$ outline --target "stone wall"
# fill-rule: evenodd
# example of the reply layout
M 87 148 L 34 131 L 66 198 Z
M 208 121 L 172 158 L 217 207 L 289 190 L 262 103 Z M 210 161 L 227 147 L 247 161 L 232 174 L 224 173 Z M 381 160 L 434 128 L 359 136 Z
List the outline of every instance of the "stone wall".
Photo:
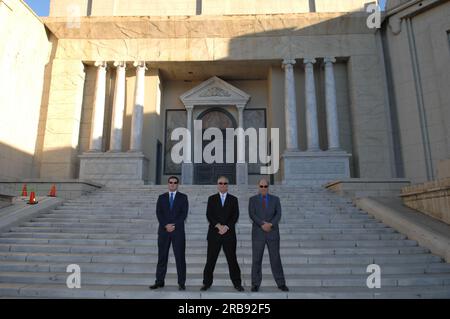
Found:
M 39 175 L 35 169 L 39 164 L 39 160 L 35 156 L 37 149 L 37 141 L 41 102 L 43 94 L 44 76 L 45 67 L 48 62 L 51 50 L 44 24 L 22 0 L 5 0 L 0 2 L 0 90 L 0 180 L 11 180 Z
M 385 49 L 388 53 L 386 59 L 391 69 L 390 87 L 392 92 L 391 98 L 397 114 L 395 122 L 398 140 L 397 151 L 401 157 L 400 174 L 410 179 L 414 184 L 436 179 L 438 166 L 440 161 L 450 158 L 450 91 L 447 86 L 450 81 L 450 56 L 449 52 L 450 44 L 450 1 L 430 1 L 426 3 L 410 1 L 415 5 L 393 14 L 389 11 L 385 34 Z M 406 1 L 395 1 L 398 3 Z
M 401 196 L 405 205 L 446 223 L 450 225 L 450 178 L 409 186 L 402 189 Z
M 343 1 L 329 0 L 249 0 L 242 1 L 230 0 L 137 0 L 131 1 L 127 0 L 52 0 L 50 7 L 50 16 L 70 16 L 78 13 L 83 16 L 91 15 L 94 16 L 150 16 L 205 15 L 250 14 L 269 14 L 292 13 L 323 12 L 342 12 L 359 11 L 363 9 L 365 4 L 373 1 L 363 0 L 347 0 Z

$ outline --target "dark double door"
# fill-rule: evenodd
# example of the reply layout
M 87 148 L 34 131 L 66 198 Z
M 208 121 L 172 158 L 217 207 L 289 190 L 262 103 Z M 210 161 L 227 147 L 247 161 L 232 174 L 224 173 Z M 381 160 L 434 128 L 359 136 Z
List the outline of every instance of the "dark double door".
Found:
M 226 145 L 226 133 L 225 129 L 222 129 L 223 143 L 223 163 L 213 163 L 209 164 L 204 162 L 196 164 L 194 164 L 194 183 L 200 185 L 216 185 L 218 177 L 223 176 L 228 178 L 230 184 L 236 184 L 236 143 L 233 143 L 234 147 L 234 163 L 226 163 L 226 156 L 227 152 Z M 213 141 L 203 141 L 202 154 L 203 154 L 204 147 Z

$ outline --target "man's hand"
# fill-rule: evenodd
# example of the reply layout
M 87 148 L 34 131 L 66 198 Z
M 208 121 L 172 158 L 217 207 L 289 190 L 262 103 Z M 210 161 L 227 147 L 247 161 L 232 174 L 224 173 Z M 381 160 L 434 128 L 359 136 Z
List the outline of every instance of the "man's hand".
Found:
M 229 229 L 229 227 L 225 225 L 222 225 L 219 223 L 214 226 L 217 228 L 218 228 L 219 232 L 220 235 L 224 235 Z
M 223 235 L 228 232 L 229 228 L 228 226 L 224 225 L 221 226 L 223 227 L 219 230 L 219 234 L 222 235 Z
M 166 231 L 170 233 L 174 231 L 175 229 L 175 224 L 167 224 L 165 227 Z
M 272 224 L 270 223 L 264 222 L 264 224 L 260 227 L 264 230 L 262 231 L 269 232 L 272 230 Z

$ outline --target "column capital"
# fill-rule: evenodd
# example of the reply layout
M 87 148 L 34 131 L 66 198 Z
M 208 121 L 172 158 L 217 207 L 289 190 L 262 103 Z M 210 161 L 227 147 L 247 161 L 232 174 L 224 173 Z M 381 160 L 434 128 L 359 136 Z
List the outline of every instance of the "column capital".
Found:
M 336 58 L 334 57 L 324 57 L 324 63 L 326 64 L 330 63 L 334 63 L 336 62 Z
M 126 67 L 126 62 L 124 61 L 116 61 L 115 60 L 114 65 L 116 68 L 121 67 L 127 68 Z
M 307 66 L 313 66 L 311 65 L 316 63 L 316 60 L 317 59 L 308 57 L 303 59 L 303 64 Z
M 135 61 L 133 64 L 133 66 L 137 68 L 142 67 L 140 68 L 145 68 L 145 70 L 148 70 L 147 66 L 145 61 Z
M 282 65 L 283 68 L 288 67 L 294 67 L 292 66 L 296 64 L 296 63 L 295 59 L 286 59 L 288 58 L 284 59 L 283 58 Z
M 107 65 L 106 61 L 97 61 L 93 64 L 97 67 L 104 68 L 108 67 L 107 66 Z
M 236 108 L 240 111 L 244 110 L 246 105 L 244 104 L 236 104 Z
M 185 105 L 186 110 L 193 110 L 194 106 L 195 105 Z

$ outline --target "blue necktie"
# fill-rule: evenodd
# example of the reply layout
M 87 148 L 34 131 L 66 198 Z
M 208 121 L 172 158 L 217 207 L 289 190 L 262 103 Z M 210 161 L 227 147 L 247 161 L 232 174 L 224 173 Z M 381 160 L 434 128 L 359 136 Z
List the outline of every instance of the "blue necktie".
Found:
M 172 210 L 173 206 L 174 199 L 173 195 L 175 194 L 171 193 L 170 196 L 170 202 L 169 200 L 170 206 L 170 210 Z
M 226 196 L 222 195 L 221 196 L 222 208 L 224 205 L 224 197 Z

